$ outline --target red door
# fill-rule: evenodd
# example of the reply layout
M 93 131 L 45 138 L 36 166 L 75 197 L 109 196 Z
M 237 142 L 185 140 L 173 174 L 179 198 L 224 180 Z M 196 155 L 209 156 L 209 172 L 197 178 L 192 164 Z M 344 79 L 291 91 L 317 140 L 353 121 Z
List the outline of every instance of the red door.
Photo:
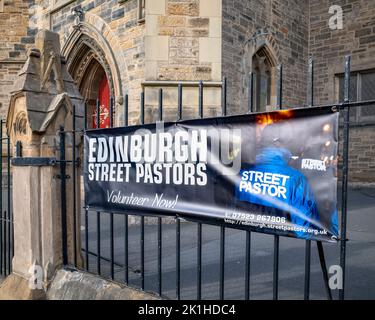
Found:
M 98 96 L 100 107 L 100 117 L 99 115 L 100 123 L 100 128 L 109 128 L 110 126 L 110 93 L 109 84 L 106 75 L 104 75 L 99 85 L 99 92 Z M 93 128 L 97 128 L 97 111 L 96 108 L 93 117 Z

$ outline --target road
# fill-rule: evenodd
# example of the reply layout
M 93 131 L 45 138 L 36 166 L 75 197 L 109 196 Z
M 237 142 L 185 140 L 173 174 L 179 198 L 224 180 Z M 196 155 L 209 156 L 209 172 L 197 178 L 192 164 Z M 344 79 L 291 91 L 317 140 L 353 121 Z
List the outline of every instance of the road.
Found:
M 375 299 L 375 188 L 350 188 L 349 197 L 347 260 L 346 299 Z M 280 238 L 279 299 L 303 299 L 304 277 L 305 241 L 296 239 Z M 251 252 L 251 282 L 250 299 L 272 299 L 273 236 L 252 233 Z M 225 243 L 225 299 L 243 299 L 245 287 L 245 232 L 227 228 Z M 220 231 L 219 227 L 203 225 L 202 269 L 202 299 L 219 299 L 219 259 Z M 181 225 L 181 299 L 196 299 L 197 224 L 184 221 Z M 163 293 L 166 297 L 175 298 L 176 264 L 176 231 L 175 224 L 163 224 L 163 256 L 162 263 Z M 147 291 L 156 291 L 157 281 L 157 226 L 153 224 L 145 226 L 145 286 Z M 131 286 L 140 287 L 140 225 L 130 225 L 129 230 L 129 276 Z M 121 282 L 124 278 L 124 270 L 121 266 L 124 262 L 124 216 L 114 216 L 115 254 L 116 259 L 115 280 Z M 316 245 L 312 242 L 311 285 L 311 299 L 325 299 L 325 292 Z M 101 224 L 101 251 L 104 258 L 109 258 L 109 215 L 102 213 Z M 324 244 L 325 253 L 328 266 L 339 264 L 339 244 Z M 93 211 L 89 216 L 89 251 L 96 252 L 96 215 Z M 101 268 L 104 276 L 110 276 L 110 264 L 102 258 Z M 96 256 L 90 255 L 90 271 L 96 273 Z M 86 229 L 82 226 L 82 240 Z M 337 291 L 333 291 L 334 298 L 337 298 Z

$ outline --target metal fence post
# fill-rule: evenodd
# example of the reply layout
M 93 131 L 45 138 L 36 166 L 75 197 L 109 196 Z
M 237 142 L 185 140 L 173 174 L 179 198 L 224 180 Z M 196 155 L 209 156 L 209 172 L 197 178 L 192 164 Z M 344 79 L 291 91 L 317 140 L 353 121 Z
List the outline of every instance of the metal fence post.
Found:
M 279 235 L 275 235 L 274 238 L 274 251 L 273 272 L 273 298 L 274 300 L 278 300 L 278 293 L 279 271 L 279 255 L 280 239 Z M 278 105 L 278 109 L 281 110 L 283 109 L 282 102 L 283 104 L 283 87 L 282 83 L 283 79 L 283 66 L 279 64 L 278 69 L 279 73 L 278 82 L 278 99 L 277 103 Z
M 129 236 L 128 227 L 128 214 L 125 214 L 124 217 L 124 272 L 124 276 L 125 284 L 128 285 L 129 279 L 129 269 L 128 262 L 129 258 L 128 241 Z M 129 98 L 128 94 L 125 95 L 124 106 L 124 126 L 128 126 L 128 120 L 129 102 Z
M 74 250 L 73 248 L 74 256 L 74 266 L 77 266 L 77 234 L 76 232 L 77 228 L 77 224 L 76 217 L 77 219 L 76 208 L 76 144 L 75 140 L 76 136 L 76 107 L 77 106 L 73 105 L 72 122 L 72 138 L 73 136 L 72 143 L 72 170 L 73 186 L 72 190 L 73 194 L 73 239 Z
M 180 121 L 182 120 L 183 116 L 183 88 L 181 82 L 178 86 L 178 115 L 177 120 Z
M 345 295 L 345 281 L 346 263 L 347 219 L 347 207 L 348 185 L 348 175 L 349 167 L 348 169 L 349 155 L 349 107 L 345 105 L 350 102 L 350 82 L 351 60 L 350 56 L 345 56 L 345 72 L 344 91 L 344 107 L 343 111 L 344 115 L 343 142 L 343 157 L 342 180 L 342 206 L 341 229 L 340 252 L 340 265 L 342 269 L 342 287 L 339 291 L 339 299 L 344 301 Z
M 144 290 L 145 288 L 145 271 L 144 267 L 145 257 L 144 252 L 145 254 L 145 218 L 142 214 L 141 218 L 140 227 L 140 232 L 141 232 L 140 236 L 141 256 L 140 258 L 141 262 L 141 289 Z M 145 96 L 144 91 L 141 92 L 140 101 L 140 120 L 142 125 L 146 124 L 145 123 Z
M 280 111 L 281 110 L 283 109 L 282 103 L 283 104 L 283 84 L 282 85 L 283 77 L 283 66 L 280 64 L 278 67 L 278 94 L 277 105 Z
M 114 113 L 114 101 L 113 97 L 110 97 L 110 128 L 113 128 L 114 121 L 113 117 Z
M 225 227 L 221 225 L 220 230 L 220 300 L 224 300 L 225 288 Z M 226 97 L 227 87 L 227 82 L 225 77 L 224 80 L 224 97 L 222 109 L 222 116 L 226 116 L 227 114 L 227 107 L 226 105 L 227 101 Z
M 249 300 L 250 298 L 250 284 L 251 268 L 251 264 L 250 266 L 251 260 L 251 233 L 248 229 L 246 232 L 246 257 L 245 276 L 245 300 Z
M 225 116 L 227 115 L 227 78 L 225 77 L 223 77 L 222 84 L 222 115 Z
M 305 274 L 304 293 L 304 300 L 309 300 L 310 296 L 310 279 L 311 259 L 311 240 L 307 240 L 305 244 Z
M 96 101 L 96 129 L 99 129 L 100 127 L 100 103 L 98 98 Z
M 309 72 L 308 70 L 310 85 L 310 90 L 309 101 L 309 105 L 310 107 L 314 106 L 314 61 L 312 57 L 310 57 L 309 60 Z
M 158 268 L 158 294 L 161 295 L 162 293 L 162 218 L 158 216 Z M 159 89 L 159 121 L 162 122 L 163 120 L 163 89 Z
M 323 245 L 321 241 L 317 241 L 317 245 L 319 258 L 323 275 L 324 284 L 326 292 L 326 295 L 328 300 L 332 300 L 332 294 L 329 285 L 329 281 L 327 269 L 324 252 Z
M 250 289 L 251 267 L 251 231 L 247 229 L 246 234 L 246 249 L 245 256 L 246 254 L 245 276 L 245 300 L 249 300 L 250 298 Z M 248 113 L 250 114 L 254 112 L 254 93 L 253 95 L 254 87 L 254 73 L 250 72 L 248 79 Z
M 310 283 L 311 261 L 311 240 L 307 240 L 305 244 L 305 273 L 304 294 L 304 300 L 309 300 L 310 296 Z M 310 57 L 309 60 L 309 69 L 310 89 L 309 104 L 311 108 L 314 104 L 314 61 L 312 57 Z
M 96 220 L 97 228 L 97 272 L 100 276 L 101 272 L 101 224 L 101 215 L 100 211 L 97 211 L 97 218 Z M 100 129 L 100 104 L 99 99 L 97 99 L 96 104 L 96 129 Z
M 248 79 L 248 113 L 253 113 L 254 111 L 254 93 L 253 95 L 254 87 L 254 73 L 252 72 L 250 72 Z
M 61 191 L 61 216 L 62 238 L 62 249 L 63 265 L 68 265 L 67 238 L 67 228 L 66 195 L 66 168 L 65 145 L 65 134 L 64 127 L 60 126 L 59 134 L 60 140 L 60 170 L 61 188 L 60 193 Z
M 125 95 L 124 106 L 124 125 L 125 127 L 128 126 L 128 116 L 129 102 L 129 98 L 128 94 Z
M 111 212 L 109 213 L 110 219 L 110 270 L 111 280 L 114 280 L 114 245 L 115 247 L 114 240 L 114 214 L 115 213 Z M 113 97 L 110 97 L 110 128 L 113 128 L 114 121 L 113 117 L 114 107 L 114 101 Z
M 202 223 L 198 222 L 197 227 L 197 300 L 201 300 L 202 284 Z M 204 111 L 203 100 L 204 91 L 203 83 L 201 80 L 199 83 L 199 118 L 203 118 Z
M 11 193 L 10 189 L 11 187 L 10 183 L 11 175 L 10 160 L 11 156 L 10 145 L 10 138 L 7 134 L 7 139 L 6 137 L 7 143 L 7 200 L 8 222 L 8 272 L 11 273 L 12 256 L 11 255 L 11 232 L 13 235 L 13 225 L 12 221 L 11 204 Z
M 180 301 L 181 295 L 181 271 L 180 273 L 181 261 L 180 253 L 181 247 L 181 223 L 179 218 L 177 215 L 176 222 L 176 299 Z M 182 112 L 183 114 L 183 88 L 181 83 L 179 83 L 178 86 L 178 112 L 177 121 L 181 121 L 183 117 Z
M 85 265 L 86 271 L 89 271 L 89 244 L 88 231 L 89 225 L 88 218 L 89 212 L 87 207 L 85 205 L 84 211 L 85 209 Z M 84 133 L 87 129 L 87 105 L 88 104 L 84 103 Z

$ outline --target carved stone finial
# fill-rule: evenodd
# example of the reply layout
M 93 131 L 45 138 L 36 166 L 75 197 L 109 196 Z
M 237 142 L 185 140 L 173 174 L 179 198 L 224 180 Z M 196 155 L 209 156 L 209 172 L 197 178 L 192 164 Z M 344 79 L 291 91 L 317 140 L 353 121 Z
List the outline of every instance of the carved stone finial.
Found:
M 76 7 L 71 10 L 72 15 L 76 16 L 75 17 L 74 24 L 77 25 L 84 20 L 84 12 L 82 8 L 80 7 Z
M 61 49 L 60 45 L 59 36 L 58 34 L 48 30 L 43 29 L 38 32 L 36 36 L 35 45 L 36 43 L 36 48 L 39 49 L 42 55 L 49 55 L 51 51 L 55 53 L 56 55 L 60 55 Z
M 18 74 L 14 83 L 7 119 L 7 129 L 9 134 L 13 140 L 19 136 L 27 136 L 27 139 L 40 139 L 40 133 L 44 133 L 51 128 L 53 132 L 55 124 L 64 120 L 56 118 L 65 112 L 64 118 L 72 109 L 75 104 L 77 113 L 83 113 L 84 108 L 79 90 L 74 84 L 74 82 L 67 70 L 65 59 L 60 52 L 60 40 L 58 34 L 47 30 L 40 30 L 36 36 L 36 48 L 31 49 L 28 53 L 28 58 L 25 64 Z M 31 130 L 24 130 L 25 126 Z
M 60 54 L 61 48 L 58 34 L 47 30 L 42 30 L 37 33 L 36 39 L 36 48 L 40 51 L 41 59 L 41 89 L 45 90 L 50 77 L 52 70 L 54 74 L 54 79 L 56 83 L 56 89 L 58 94 L 64 92 L 64 84 L 62 79 L 61 68 L 61 58 Z

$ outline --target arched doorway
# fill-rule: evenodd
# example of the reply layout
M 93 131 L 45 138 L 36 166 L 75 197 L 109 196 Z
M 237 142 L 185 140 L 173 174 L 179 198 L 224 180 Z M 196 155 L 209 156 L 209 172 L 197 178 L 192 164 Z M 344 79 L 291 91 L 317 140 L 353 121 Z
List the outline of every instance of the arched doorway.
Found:
M 87 125 L 89 129 L 97 127 L 97 101 L 99 102 L 100 110 L 100 128 L 106 128 L 110 127 L 111 120 L 110 117 L 110 98 L 116 99 L 113 95 L 114 91 L 111 81 L 110 69 L 102 54 L 97 49 L 90 46 L 85 41 L 81 41 L 77 47 L 68 58 L 68 71 L 72 76 L 86 104 L 87 112 Z
M 100 110 L 100 128 L 108 128 L 110 125 L 110 96 L 111 96 L 108 78 L 103 68 L 97 60 L 93 59 L 82 76 L 81 82 L 79 85 L 79 91 L 84 98 L 86 103 L 87 109 L 88 128 L 97 128 L 97 101 L 99 102 Z
M 68 35 L 62 48 L 62 55 L 66 58 L 68 70 L 78 87 L 83 87 L 82 83 L 87 77 L 90 68 L 96 65 L 91 61 L 94 59 L 98 62 L 106 74 L 113 103 L 113 126 L 123 125 L 125 118 L 123 105 L 124 103 L 124 92 L 129 93 L 129 88 L 125 87 L 129 80 L 127 64 L 125 57 L 121 48 L 119 38 L 102 18 L 95 14 L 88 12 L 84 12 L 82 16 L 69 29 L 70 34 Z M 82 95 L 86 98 L 88 94 L 81 91 Z

